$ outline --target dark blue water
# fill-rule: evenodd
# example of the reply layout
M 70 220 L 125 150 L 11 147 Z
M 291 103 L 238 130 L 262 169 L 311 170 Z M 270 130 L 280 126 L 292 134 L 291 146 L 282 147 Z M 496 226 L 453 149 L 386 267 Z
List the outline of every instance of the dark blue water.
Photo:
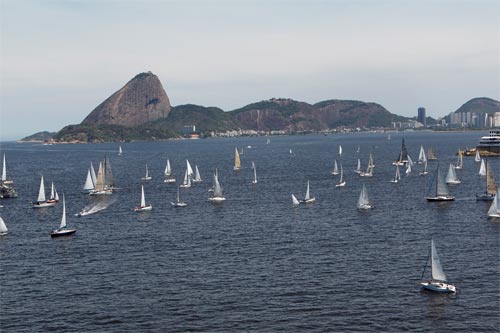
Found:
M 464 159 L 464 169 L 457 172 L 463 183 L 450 188 L 457 201 L 443 204 L 429 203 L 424 200 L 431 175 L 422 178 L 416 171 L 399 184 L 389 183 L 395 170 L 391 163 L 398 155 L 402 134 L 393 134 L 389 141 L 384 134 L 358 134 L 354 135 L 273 137 L 267 146 L 264 138 L 215 139 L 153 143 L 124 143 L 124 156 L 117 156 L 118 144 L 45 146 L 30 144 L 3 144 L 1 148 L 7 154 L 8 175 L 14 179 L 20 198 L 1 201 L 0 213 L 9 228 L 9 235 L 0 238 L 1 332 L 82 331 L 116 332 L 167 331 L 240 332 L 336 332 L 359 331 L 481 332 L 498 331 L 500 306 L 499 223 L 486 219 L 488 204 L 475 201 L 475 194 L 484 190 L 484 182 L 477 174 L 479 167 L 470 157 Z M 59 225 L 63 205 L 45 210 L 33 210 L 30 203 L 37 198 L 40 174 L 45 176 L 47 191 L 51 181 L 65 194 L 69 213 L 73 214 L 96 199 L 80 193 L 91 160 L 95 165 L 107 154 L 110 158 L 117 186 L 123 188 L 112 195 L 116 200 L 108 209 L 82 219 L 68 215 L 68 226 L 79 229 L 73 238 L 51 239 L 48 233 Z M 481 133 L 405 133 L 409 153 L 416 161 L 420 145 L 433 146 L 445 172 L 459 147 L 474 147 Z M 435 240 L 445 272 L 460 291 L 455 295 L 443 295 L 420 291 L 418 283 L 429 251 L 431 236 Z M 204 182 L 180 192 L 189 207 L 174 209 L 169 202 L 175 199 L 176 186 L 163 184 L 163 172 L 167 156 L 179 181 L 185 169 L 185 159 L 199 166 Z M 218 168 L 227 201 L 217 207 L 207 201 L 214 167 Z M 330 174 L 339 144 L 343 144 L 343 162 L 347 187 L 340 189 L 334 186 L 338 179 Z M 369 152 L 373 153 L 376 165 L 373 179 L 360 178 L 352 172 L 359 156 L 365 169 Z M 308 179 L 318 202 L 309 206 L 292 207 L 290 193 L 303 198 Z M 376 208 L 363 214 L 356 210 L 356 204 L 363 181 Z M 138 214 L 131 210 L 140 203 L 140 183 L 145 184 L 146 199 L 153 204 L 153 212 Z M 236 175 L 232 170 L 234 147 L 254 146 L 241 156 L 243 169 Z M 259 182 L 252 186 L 251 161 L 255 161 Z M 148 182 L 141 182 L 147 163 L 154 178 Z M 491 161 L 497 173 L 500 169 L 499 158 Z M 296 157 L 288 155 L 291 147 Z

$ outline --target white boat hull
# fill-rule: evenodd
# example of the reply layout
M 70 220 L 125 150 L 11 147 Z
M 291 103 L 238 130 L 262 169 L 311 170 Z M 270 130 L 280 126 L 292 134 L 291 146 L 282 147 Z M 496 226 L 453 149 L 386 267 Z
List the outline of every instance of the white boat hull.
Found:
M 64 229 L 66 228 L 62 229 L 53 230 L 50 234 L 51 237 L 55 237 L 68 236 L 73 234 L 78 230 L 76 229 Z
M 456 291 L 456 287 L 450 284 L 444 283 L 445 282 L 431 281 L 426 281 L 421 283 L 422 288 L 428 290 L 436 292 L 445 293 L 455 293 Z
M 148 211 L 152 210 L 152 205 L 148 205 L 148 206 L 135 207 L 134 210 L 136 212 L 141 212 Z
M 365 204 L 361 205 L 357 208 L 361 210 L 366 210 L 374 208 L 373 207 L 373 206 L 368 204 Z
M 32 207 L 35 208 L 44 208 L 53 207 L 57 204 L 56 203 L 55 201 L 51 202 L 35 202 Z
M 426 200 L 429 201 L 454 201 L 455 199 L 455 197 L 451 196 L 438 196 L 434 197 L 427 197 Z
M 344 187 L 346 184 L 345 180 L 344 182 L 334 185 L 337 187 Z
M 89 193 L 90 196 L 105 195 L 110 195 L 112 194 L 112 190 L 108 189 L 108 190 L 99 191 L 93 190 Z
M 306 200 L 301 200 L 300 203 L 303 204 L 308 204 L 313 203 L 317 200 L 315 198 L 311 198 Z
M 172 178 L 168 179 L 166 179 L 165 178 L 164 183 L 175 183 L 176 181 L 176 179 Z
M 182 202 L 176 202 L 178 203 L 171 202 L 171 205 L 174 207 L 186 207 L 187 205 L 186 203 Z
M 150 176 L 146 177 L 142 177 L 141 180 L 150 180 L 153 178 Z
M 226 198 L 222 197 L 210 197 L 209 200 L 213 202 L 221 202 L 226 200 Z
M 459 180 L 455 180 L 451 181 L 447 181 L 446 184 L 453 185 L 457 185 L 461 183 L 461 181 Z

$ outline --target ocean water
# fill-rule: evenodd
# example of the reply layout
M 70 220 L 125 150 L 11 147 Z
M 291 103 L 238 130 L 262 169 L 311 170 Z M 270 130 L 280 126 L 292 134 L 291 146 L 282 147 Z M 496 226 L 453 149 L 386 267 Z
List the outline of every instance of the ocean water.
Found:
M 364 134 L 271 137 L 268 146 L 265 138 L 216 139 L 122 144 L 123 156 L 117 156 L 118 144 L 44 146 L 35 144 L 1 143 L 1 153 L 6 153 L 8 175 L 14 179 L 19 198 L 0 201 L 4 205 L 0 212 L 9 229 L 9 234 L 0 238 L 0 332 L 40 332 L 44 331 L 99 332 L 344 332 L 352 331 L 386 332 L 497 332 L 500 325 L 499 222 L 486 219 L 489 203 L 475 201 L 475 194 L 484 190 L 485 181 L 478 176 L 479 165 L 470 157 L 464 157 L 464 169 L 457 172 L 462 184 L 449 187 L 457 201 L 446 203 L 428 203 L 425 199 L 432 175 L 418 176 L 419 165 L 398 184 L 389 183 L 395 171 L 391 163 L 399 153 L 403 133 L 394 133 L 389 141 L 385 134 Z M 120 188 L 111 196 L 114 202 L 104 211 L 81 218 L 72 216 L 85 206 L 101 199 L 80 194 L 91 160 L 96 167 L 106 154 L 110 159 L 116 184 Z M 409 153 L 416 162 L 420 145 L 434 148 L 444 174 L 459 147 L 474 147 L 482 133 L 404 133 Z M 69 226 L 79 229 L 72 238 L 50 239 L 49 232 L 60 224 L 62 203 L 53 208 L 37 210 L 30 208 L 36 198 L 41 174 L 48 192 L 51 180 L 66 197 Z M 422 291 L 418 285 L 429 252 L 431 237 L 435 241 L 447 279 L 459 288 L 456 295 L 443 295 Z M 175 199 L 176 186 L 163 183 L 163 173 L 168 156 L 179 183 L 184 172 L 186 158 L 193 166 L 198 165 L 204 181 L 180 192 L 188 207 L 174 209 L 169 203 Z M 214 168 L 218 170 L 227 200 L 218 206 L 207 201 Z M 374 178 L 361 178 L 353 172 L 358 156 L 364 169 L 371 151 L 375 161 Z M 369 212 L 357 212 L 356 205 L 363 182 L 375 207 Z M 291 193 L 302 199 L 309 179 L 316 204 L 292 207 Z M 339 176 L 330 175 L 335 158 L 344 165 L 346 188 L 334 188 Z M 145 185 L 146 201 L 154 205 L 151 212 L 137 214 L 132 209 L 140 203 L 140 185 Z M 242 148 L 242 170 L 235 174 L 232 169 L 235 147 Z M 500 157 L 490 160 L 500 182 Z M 252 185 L 251 160 L 256 163 L 258 184 Z M 152 181 L 141 181 L 147 164 L 153 177 Z M 337 155 L 339 143 L 345 151 L 341 159 Z M 435 171 L 437 162 L 429 162 L 429 171 Z

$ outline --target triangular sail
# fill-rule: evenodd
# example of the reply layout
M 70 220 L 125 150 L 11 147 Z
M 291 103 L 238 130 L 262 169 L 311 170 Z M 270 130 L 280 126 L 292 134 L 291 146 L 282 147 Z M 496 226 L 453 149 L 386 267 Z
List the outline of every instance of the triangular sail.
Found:
M 60 225 L 60 229 L 62 229 L 66 227 L 66 212 L 65 197 L 63 193 L 63 211 Z
M 254 162 L 252 160 L 252 167 L 254 175 L 254 183 L 258 183 L 257 182 L 256 167 Z
M 408 175 L 412 172 L 411 166 L 413 165 L 408 162 L 406 171 L 405 171 L 407 176 Z
M 368 193 L 365 185 L 363 183 L 363 185 L 358 201 L 358 208 L 369 204 Z
M 422 172 L 427 173 L 427 171 L 428 163 L 426 159 L 424 162 L 424 171 Z
M 395 176 L 394 180 L 399 181 L 401 179 L 399 167 L 400 166 L 396 165 L 396 169 Z
M 145 200 L 144 187 L 142 184 L 141 189 L 141 207 L 145 207 L 146 205 Z
M 310 189 L 309 180 L 307 183 L 307 188 L 304 200 L 309 200 L 310 198 Z
M 57 201 L 59 201 L 59 196 L 57 190 L 55 190 L 55 194 L 54 199 Z
M 169 159 L 167 159 L 167 161 L 164 173 L 167 177 L 171 175 L 172 171 L 171 172 L 171 167 Z
M 238 151 L 236 147 L 235 149 L 235 153 L 234 166 L 235 171 L 236 169 L 240 169 L 241 165 L 240 156 Z
M 122 148 L 123 147 L 119 146 L 119 150 L 118 155 L 122 155 Z
M 435 181 L 436 185 L 435 189 L 436 191 L 436 196 L 448 196 L 449 194 L 448 188 L 443 178 L 440 173 L 439 167 L 438 165 L 436 173 L 436 177 Z
M 452 164 L 450 164 L 449 167 L 448 172 L 446 177 L 446 181 L 447 183 L 456 181 L 456 177 L 455 170 Z
M 407 154 L 407 161 L 410 166 L 413 166 L 414 165 L 413 161 L 410 156 L 411 155 Z
M 112 171 L 110 162 L 108 158 L 109 157 L 105 157 L 104 164 L 104 185 L 111 187 L 114 185 L 114 181 Z
M 433 280 L 446 281 L 446 276 L 442 268 L 438 254 L 433 240 L 431 240 L 431 264 L 432 276 Z
M 86 190 L 92 190 L 94 188 L 94 184 L 93 183 L 90 169 L 89 168 L 87 175 L 85 183 L 83 189 Z
M 500 189 L 495 195 L 495 196 L 489 209 L 487 213 L 488 216 L 499 214 L 500 214 L 500 208 L 499 204 L 500 196 Z
M 177 189 L 177 193 L 176 202 L 179 203 L 180 203 L 180 186 L 179 185 Z
M 148 166 L 146 163 L 146 171 L 145 178 L 148 178 L 149 176 Z
M 343 146 L 339 145 L 339 151 L 338 155 L 341 156 L 342 156 L 342 147 Z
M 296 197 L 295 198 L 294 194 L 291 194 L 292 200 L 293 205 L 299 205 L 300 203 Z
M 189 174 L 188 169 L 186 169 L 184 177 L 183 184 L 185 186 L 190 186 L 191 184 L 191 176 Z
M 486 168 L 485 164 L 484 159 L 481 159 L 481 163 L 479 173 L 480 176 L 486 176 Z
M 481 158 L 480 155 L 479 150 L 476 150 L 475 158 L 475 162 L 481 162 Z
M 360 172 L 361 170 L 361 162 L 359 158 L 357 160 L 357 164 L 356 171 Z
M 223 197 L 222 188 L 219 182 L 218 178 L 217 171 L 216 172 L 214 175 L 214 197 Z
M 340 177 L 339 184 L 343 183 L 343 167 L 341 163 L 340 168 Z
M 46 200 L 44 184 L 44 180 L 43 175 L 41 178 L 39 192 L 37 201 L 40 202 L 45 202 Z
M 427 156 L 429 160 L 435 160 L 438 158 L 435 155 L 432 147 L 431 146 L 428 150 L 428 152 Z
M 1 179 L 2 181 L 6 181 L 7 180 L 6 173 L 6 159 L 5 154 L 4 152 L 3 159 L 2 174 Z
M 463 154 L 461 150 L 459 148 L 457 158 L 457 168 L 461 169 L 463 166 Z
M 493 171 L 492 173 L 490 163 L 488 160 L 486 163 L 486 189 L 487 193 L 494 195 L 497 191 L 497 185 L 493 176 Z
M 94 187 L 96 184 L 97 177 L 92 163 L 92 162 L 90 164 L 90 169 L 92 180 Z
M 5 233 L 8 231 L 7 227 L 3 219 L 0 216 L 0 234 Z
M 405 162 L 409 159 L 407 159 L 408 156 L 407 149 L 406 147 L 404 138 L 402 138 L 402 143 L 401 150 L 398 157 L 397 162 Z
M 186 165 L 188 177 L 189 176 L 191 177 L 193 174 L 193 170 L 191 166 L 189 161 L 187 159 L 186 161 Z
M 195 178 L 193 178 L 197 181 L 202 181 L 200 173 L 197 165 L 195 165 Z
M 99 165 L 97 177 L 95 185 L 95 190 L 98 191 L 104 191 L 104 169 L 102 161 L 101 163 L 100 161 Z
M 337 174 L 339 173 L 337 162 L 335 159 L 334 164 L 334 168 L 332 173 L 336 175 Z
M 418 161 L 419 163 L 423 163 L 427 160 L 423 146 L 421 145 L 419 153 Z
M 55 189 L 53 181 L 51 184 L 51 189 L 50 198 L 51 200 L 55 199 Z
M 368 165 L 370 165 L 368 166 L 374 167 L 374 162 L 372 154 L 370 152 L 369 157 Z

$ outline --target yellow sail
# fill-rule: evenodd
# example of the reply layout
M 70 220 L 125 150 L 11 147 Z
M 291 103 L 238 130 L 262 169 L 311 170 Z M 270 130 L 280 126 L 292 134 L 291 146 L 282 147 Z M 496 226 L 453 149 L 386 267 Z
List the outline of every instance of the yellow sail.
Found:
M 487 161 L 486 168 L 487 169 L 486 176 L 487 177 L 486 181 L 487 193 L 490 194 L 495 195 L 497 192 L 497 185 L 493 176 L 492 171 L 491 173 L 490 163 L 491 162 Z
M 104 189 L 104 172 L 103 163 L 101 162 L 100 161 L 99 166 L 98 173 L 95 186 L 95 190 L 98 191 L 103 191 Z
M 235 153 L 234 168 L 232 169 L 237 170 L 239 170 L 241 167 L 241 163 L 239 153 L 237 148 L 235 148 Z
M 437 159 L 432 148 L 432 147 L 428 149 L 427 159 L 428 158 L 430 160 L 435 160 Z

